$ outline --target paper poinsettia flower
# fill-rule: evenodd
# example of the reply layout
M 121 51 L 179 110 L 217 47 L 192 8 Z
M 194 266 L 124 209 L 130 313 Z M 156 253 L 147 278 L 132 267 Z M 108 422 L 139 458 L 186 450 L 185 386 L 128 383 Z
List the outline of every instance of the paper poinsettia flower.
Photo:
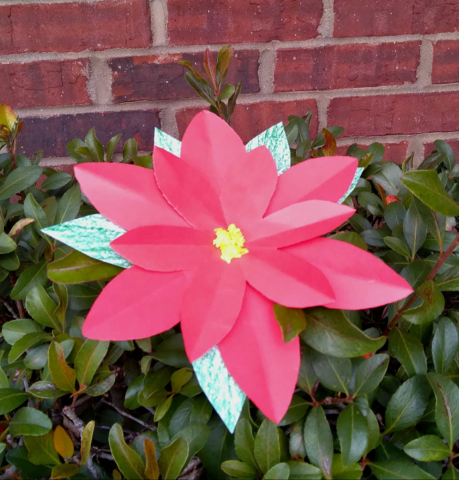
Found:
M 211 112 L 201 112 L 192 120 L 181 142 L 171 143 L 168 149 L 159 148 L 156 141 L 153 155 L 154 171 L 126 164 L 83 164 L 75 167 L 76 176 L 84 193 L 104 218 L 75 220 L 84 230 L 91 222 L 112 224 L 110 250 L 107 261 L 133 264 L 106 286 L 88 314 L 82 330 L 85 337 L 101 340 L 139 339 L 158 334 L 180 323 L 187 355 L 194 366 L 204 390 L 229 426 L 233 428 L 246 394 L 265 415 L 277 423 L 286 413 L 296 385 L 300 362 L 299 338 L 285 344 L 273 310 L 274 303 L 289 307 L 302 308 L 320 305 L 338 309 L 365 309 L 401 300 L 413 291 L 403 279 L 376 257 L 350 244 L 322 237 L 352 217 L 354 209 L 338 203 L 356 178 L 357 159 L 341 156 L 317 158 L 295 165 L 280 176 L 272 152 L 278 159 L 290 155 L 281 123 L 247 147 L 228 125 Z M 233 412 L 212 388 L 212 381 L 219 382 L 227 374 L 226 388 L 232 390 L 237 406 Z M 73 246 L 64 225 L 45 230 L 51 235 Z M 70 227 L 70 238 L 77 231 Z M 160 141 L 164 134 L 156 132 Z M 86 251 L 80 240 L 80 250 Z

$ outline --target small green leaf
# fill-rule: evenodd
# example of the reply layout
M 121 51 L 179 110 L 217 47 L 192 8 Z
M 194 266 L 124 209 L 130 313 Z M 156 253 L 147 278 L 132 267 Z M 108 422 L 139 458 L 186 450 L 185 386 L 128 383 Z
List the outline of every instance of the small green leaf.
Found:
M 78 465 L 69 463 L 64 464 L 60 464 L 55 466 L 52 471 L 50 479 L 53 480 L 64 479 L 69 478 L 77 474 L 79 471 Z
M 285 415 L 282 419 L 278 424 L 278 426 L 284 426 L 292 424 L 304 417 L 310 403 L 298 395 L 293 395 L 290 405 Z
M 305 445 L 308 458 L 310 462 L 321 470 L 326 479 L 331 479 L 331 472 L 333 457 L 333 438 L 329 424 L 326 418 L 322 407 L 318 406 L 313 408 L 307 418 L 305 424 Z
M 74 251 L 66 256 L 49 264 L 48 269 L 48 275 L 49 279 L 57 283 L 71 284 L 110 279 L 123 271 L 123 269 L 114 265 L 102 262 L 87 256 L 77 251 Z
M 423 414 L 427 405 L 430 391 L 428 384 L 423 376 L 418 375 L 411 378 L 402 384 L 391 398 L 387 406 L 386 415 L 386 429 L 385 434 L 391 431 L 399 431 L 409 427 L 415 424 L 419 421 Z
M 169 409 L 170 409 L 173 397 L 169 396 L 163 401 L 159 404 L 156 410 L 154 417 L 154 422 L 158 422 L 165 416 Z
M 90 386 L 96 371 L 101 364 L 108 350 L 110 342 L 99 341 L 95 340 L 86 340 L 76 355 L 74 365 L 76 372 L 76 376 L 80 386 L 83 385 Z
M 450 450 L 438 436 L 434 435 L 427 435 L 412 441 L 405 445 L 404 450 L 408 455 L 417 460 L 425 462 L 438 461 L 442 461 L 450 456 Z
M 106 160 L 107 162 L 111 162 L 116 146 L 120 139 L 122 135 L 123 134 L 118 134 L 110 139 L 107 145 L 106 156 Z
M 432 342 L 432 356 L 436 372 L 440 374 L 446 374 L 453 363 L 459 347 L 459 336 L 457 328 L 451 320 L 445 317 L 440 320 L 437 326 Z
M 145 479 L 144 470 L 145 472 L 145 466 L 139 455 L 130 447 L 125 442 L 122 429 L 120 425 L 115 423 L 110 430 L 109 435 L 109 443 L 111 452 L 116 463 L 119 469 L 126 479 Z M 165 477 L 163 474 L 163 478 L 173 478 L 171 477 Z
M 282 330 L 284 342 L 288 343 L 295 339 L 301 331 L 305 329 L 306 325 L 306 321 L 304 313 L 302 309 L 298 309 L 290 308 L 274 303 L 274 314 Z
M 348 389 L 352 376 L 352 365 L 350 360 L 346 358 L 341 358 L 325 355 L 317 351 L 312 351 L 313 368 L 318 378 L 322 385 L 336 392 L 344 392 L 347 396 L 349 393 Z
M 421 305 L 413 307 L 403 312 L 403 318 L 412 323 L 420 325 L 431 322 L 442 314 L 445 304 L 445 300 L 442 293 L 432 280 L 424 283 L 416 289 L 416 294 L 422 301 Z
M 238 422 L 235 431 L 235 448 L 237 456 L 241 460 L 245 463 L 249 465 L 254 469 L 258 470 L 258 465 L 254 455 L 254 449 L 255 443 L 250 422 L 245 418 L 241 418 Z
M 184 385 L 192 379 L 193 373 L 192 369 L 187 368 L 183 368 L 174 372 L 171 377 L 171 382 L 172 392 L 179 393 Z
M 222 463 L 221 467 L 223 471 L 232 477 L 250 479 L 254 479 L 257 477 L 258 471 L 252 466 L 246 463 L 234 460 L 229 460 Z
M 104 150 L 102 145 L 96 136 L 94 126 L 88 133 L 85 138 L 85 145 L 89 152 L 92 159 L 98 162 L 103 162 L 104 158 Z
M 38 381 L 31 385 L 27 392 L 38 398 L 58 398 L 68 393 L 64 391 L 59 389 L 54 383 L 47 381 Z
M 24 442 L 29 453 L 28 457 L 31 463 L 35 465 L 55 465 L 60 463 L 59 458 L 54 446 L 53 434 L 52 430 L 46 434 L 41 436 L 24 436 Z
M 47 279 L 46 268 L 48 264 L 47 259 L 26 268 L 20 275 L 11 292 L 11 298 L 14 300 L 21 300 L 26 297 L 30 290 L 40 285 L 46 285 Z
M 271 468 L 263 477 L 263 479 L 283 480 L 287 480 L 289 479 L 290 471 L 289 465 L 286 463 L 279 463 Z
M 179 476 L 183 468 L 188 457 L 189 449 L 187 441 L 183 438 L 179 437 L 174 440 L 171 444 L 161 450 L 161 453 L 158 462 L 162 478 L 174 480 Z
M 423 221 L 418 211 L 414 202 L 412 202 L 403 221 L 403 231 L 405 239 L 411 253 L 412 260 L 414 260 L 416 252 L 421 248 L 425 241 L 427 232 Z
M 393 328 L 389 335 L 389 354 L 397 358 L 404 368 L 409 377 L 419 374 L 425 374 L 427 371 L 427 363 L 424 351 L 424 347 L 418 338 L 397 328 Z
M 398 460 L 392 460 L 368 463 L 371 469 L 378 480 L 435 480 L 435 478 L 424 470 L 414 464 L 407 459 L 402 459 Z
M 23 407 L 16 412 L 9 425 L 11 434 L 13 437 L 21 435 L 36 436 L 46 435 L 52 428 L 52 423 L 46 414 L 36 409 L 28 407 Z
M 339 415 L 337 422 L 337 431 L 341 446 L 341 451 L 344 465 L 349 466 L 359 461 L 366 449 L 368 442 L 368 432 L 367 421 L 355 404 L 348 405 Z
M 361 237 L 357 233 L 353 232 L 339 232 L 339 233 L 332 235 L 327 238 L 329 238 L 345 242 L 353 245 L 366 251 L 368 250 L 366 244 Z
M 73 368 L 69 367 L 65 360 L 64 350 L 58 342 L 51 342 L 48 353 L 48 367 L 52 378 L 57 387 L 62 390 L 68 392 L 75 392 L 76 371 Z
M 440 250 L 443 250 L 443 241 L 445 236 L 446 224 L 446 217 L 435 212 L 419 200 L 416 198 L 414 198 L 414 202 L 422 220 L 422 221 L 431 234 L 432 234 L 440 246 Z
M 384 354 L 377 354 L 365 360 L 358 365 L 355 375 L 354 396 L 366 394 L 375 390 L 383 379 L 388 367 L 390 358 Z
M 397 253 L 407 258 L 410 258 L 411 256 L 410 252 L 408 248 L 404 242 L 398 238 L 394 237 L 386 237 L 385 236 L 384 241 L 388 247 L 395 251 Z
M 95 427 L 95 421 L 90 421 L 85 427 L 82 435 L 81 442 L 80 455 L 81 453 L 80 465 L 85 465 L 89 459 L 93 435 Z
M 187 459 L 185 463 L 186 465 L 192 458 L 192 457 L 200 451 L 208 441 L 210 433 L 210 430 L 208 426 L 203 424 L 197 424 L 195 425 L 191 424 L 180 430 L 172 439 L 173 442 L 176 438 L 181 438 L 185 439 L 189 447 Z
M 435 140 L 434 144 L 438 152 L 442 154 L 443 161 L 450 172 L 453 170 L 455 163 L 455 156 L 453 151 L 451 147 L 445 141 L 441 140 Z
M 8 356 L 8 362 L 12 363 L 18 359 L 23 353 L 30 349 L 34 346 L 45 343 L 52 340 L 52 336 L 46 333 L 36 334 L 38 333 L 31 333 L 27 334 L 15 343 L 11 349 Z
M 41 188 L 47 190 L 53 190 L 58 189 L 68 184 L 72 180 L 72 176 L 65 172 L 57 172 L 48 177 L 42 184 Z
M 37 323 L 32 320 L 28 319 L 19 319 L 10 321 L 3 325 L 2 329 L 2 333 L 5 340 L 8 344 L 13 345 L 27 334 L 32 333 L 36 333 L 40 334 L 43 333 L 43 328 Z
M 18 407 L 26 401 L 30 396 L 30 394 L 16 389 L 4 388 L 0 388 L 0 416 L 10 412 Z
M 21 166 L 12 171 L 4 180 L 0 185 L 0 201 L 6 200 L 31 186 L 38 180 L 42 173 L 41 167 L 37 166 Z
M 29 291 L 26 297 L 26 307 L 32 318 L 42 325 L 59 330 L 61 327 L 59 320 L 55 314 L 57 306 L 56 304 L 46 292 L 43 286 L 39 285 Z
M 411 170 L 403 174 L 401 178 L 404 185 L 418 198 L 431 209 L 443 215 L 450 216 L 455 216 L 459 215 L 459 207 L 443 187 L 435 170 Z
M 16 242 L 5 233 L 3 232 L 1 233 L 0 234 L 0 254 L 6 254 L 16 250 L 17 246 Z
M 308 346 L 303 346 L 301 349 L 301 355 L 300 368 L 298 376 L 298 386 L 304 391 L 310 395 L 316 382 L 318 378 L 313 367 L 313 349 Z
M 123 148 L 123 163 L 127 163 L 134 160 L 134 159 L 137 155 L 137 143 L 135 139 L 131 138 L 126 141 Z
M 56 225 L 75 219 L 77 215 L 80 208 L 81 202 L 81 191 L 78 183 L 66 191 L 58 203 L 57 210 L 55 220 Z
M 254 455 L 258 465 L 262 472 L 265 473 L 275 465 L 281 462 L 282 451 L 281 438 L 283 434 L 277 426 L 270 419 L 265 419 L 262 423 L 255 438 L 254 447 Z
M 449 268 L 443 273 L 437 276 L 435 282 L 440 291 L 459 291 L 459 266 L 454 266 L 456 267 Z
M 305 462 L 297 461 L 290 461 L 286 463 L 289 466 L 290 472 L 289 480 L 316 480 L 321 479 L 322 475 L 321 470 L 314 466 Z

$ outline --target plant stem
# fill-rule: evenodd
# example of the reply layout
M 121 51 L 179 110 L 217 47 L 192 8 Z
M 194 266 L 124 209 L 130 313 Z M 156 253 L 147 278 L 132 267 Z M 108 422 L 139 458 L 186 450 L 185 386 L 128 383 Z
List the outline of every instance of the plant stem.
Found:
M 436 264 L 431 271 L 425 280 L 425 282 L 433 280 L 438 272 L 445 262 L 449 256 L 453 253 L 455 249 L 459 244 L 459 232 L 450 245 L 447 250 L 440 255 Z M 398 322 L 403 315 L 403 313 L 413 305 L 418 298 L 417 294 L 413 293 L 411 298 L 407 301 L 403 307 L 399 309 L 392 320 L 388 325 L 383 334 L 387 336 L 389 332 Z

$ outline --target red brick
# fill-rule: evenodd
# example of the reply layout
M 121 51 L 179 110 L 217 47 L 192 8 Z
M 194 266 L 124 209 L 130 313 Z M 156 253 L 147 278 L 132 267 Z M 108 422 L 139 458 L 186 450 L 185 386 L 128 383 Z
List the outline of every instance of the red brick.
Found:
M 453 139 L 447 139 L 449 140 L 445 140 L 449 145 L 452 149 L 455 155 L 456 161 L 456 163 L 459 163 L 459 140 Z M 424 157 L 426 157 L 432 153 L 436 148 L 434 144 L 434 142 L 429 142 L 431 143 L 424 144 Z M 441 135 L 438 136 L 441 137 Z
M 420 58 L 420 41 L 399 43 L 333 45 L 315 48 L 278 50 L 275 74 L 275 91 L 280 92 L 307 90 L 319 90 L 396 85 L 415 82 Z
M 163 100 L 196 97 L 196 93 L 189 85 L 184 78 L 185 68 L 177 63 L 181 60 L 186 60 L 191 62 L 202 71 L 203 52 L 201 53 L 192 53 L 146 56 L 119 58 L 110 60 L 109 65 L 112 71 L 113 82 L 112 86 L 113 98 L 116 103 L 143 100 Z M 228 72 L 227 81 L 233 84 L 237 82 L 243 82 L 242 93 L 254 93 L 259 91 L 258 72 L 258 66 L 259 54 L 258 50 L 244 50 L 235 52 Z M 218 54 L 214 53 L 215 60 Z
M 88 65 L 88 59 L 33 62 L 25 64 L 9 63 L 0 63 L 0 83 L 2 87 L 0 93 L 0 103 L 7 103 L 13 108 L 31 108 L 35 107 L 92 104 L 86 88 Z
M 334 37 L 359 37 L 382 36 L 409 34 L 429 34 L 445 32 L 455 32 L 459 30 L 459 5 L 457 0 L 373 0 L 369 1 L 355 0 L 335 0 L 334 4 L 335 20 Z
M 397 143 L 383 143 L 385 150 L 383 161 L 391 161 L 400 164 L 405 160 L 408 155 L 407 152 L 409 143 L 405 141 Z M 345 155 L 347 150 L 350 145 L 338 146 L 336 153 L 338 155 Z M 363 148 L 367 151 L 368 145 L 363 145 L 359 144 L 358 147 Z
M 305 40 L 316 37 L 323 10 L 322 0 L 250 0 L 222 0 L 217 3 L 213 0 L 168 0 L 168 31 L 171 44 L 180 45 L 269 42 L 274 40 L 287 41 Z
M 135 138 L 138 144 L 139 151 L 152 151 L 153 145 L 154 127 L 160 127 L 158 111 L 148 110 L 150 111 L 135 111 L 79 114 L 73 115 L 62 115 L 45 118 L 32 117 L 23 119 L 24 127 L 22 135 L 20 152 L 31 156 L 35 151 L 42 150 L 45 157 L 64 157 L 68 156 L 66 145 L 69 141 L 75 138 L 83 139 L 91 128 L 95 127 L 97 137 L 105 145 L 115 135 L 122 133 L 123 137 L 119 143 L 117 151 L 121 150 L 124 142 L 129 138 Z
M 248 104 L 238 104 L 231 119 L 232 126 L 242 139 L 246 143 L 263 131 L 283 120 L 285 126 L 288 122 L 288 116 L 293 115 L 302 116 L 306 114 L 308 107 L 312 112 L 311 135 L 316 135 L 317 131 L 317 105 L 315 100 L 298 100 L 289 102 L 267 102 Z M 202 108 L 193 107 L 184 109 L 178 112 L 176 116 L 179 132 L 181 137 L 191 120 Z
M 0 7 L 0 29 L 1 33 L 0 48 L 0 54 L 7 54 L 29 52 L 77 52 L 85 50 L 104 50 L 114 48 L 148 48 L 151 44 L 150 13 L 148 0 L 138 0 L 114 1 L 110 0 L 94 3 L 73 3 L 33 4 L 6 6 Z M 6 27 L 5 33 L 1 27 Z
M 343 136 L 367 136 L 397 134 L 412 134 L 428 132 L 454 131 L 459 130 L 459 92 L 444 92 L 440 93 L 413 94 L 361 97 L 354 97 L 336 98 L 331 100 L 328 111 L 328 124 L 344 126 Z
M 439 41 L 434 43 L 433 48 L 433 58 L 432 83 L 437 84 L 452 83 L 459 82 L 459 41 Z

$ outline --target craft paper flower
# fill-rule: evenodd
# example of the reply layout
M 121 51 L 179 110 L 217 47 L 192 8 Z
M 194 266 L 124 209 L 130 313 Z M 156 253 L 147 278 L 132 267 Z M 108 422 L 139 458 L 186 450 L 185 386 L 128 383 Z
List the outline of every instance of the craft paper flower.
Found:
M 299 308 L 321 305 L 339 309 L 365 309 L 401 300 L 413 291 L 403 279 L 376 257 L 350 244 L 321 237 L 344 223 L 355 211 L 351 208 L 337 203 L 349 187 L 357 169 L 357 159 L 337 156 L 312 159 L 294 166 L 278 177 L 274 158 L 265 146 L 247 152 L 240 138 L 228 125 L 211 112 L 201 112 L 192 121 L 183 138 L 180 158 L 156 146 L 153 153 L 154 171 L 123 164 L 83 164 L 75 167 L 76 176 L 84 193 L 103 216 L 127 232 L 110 243 L 112 249 L 133 264 L 108 284 L 97 299 L 84 324 L 83 333 L 88 338 L 113 341 L 145 338 L 168 330 L 180 322 L 188 358 L 193 362 L 217 345 L 227 369 L 243 392 L 273 421 L 279 422 L 289 406 L 298 377 L 300 354 L 298 337 L 286 345 L 273 311 L 273 303 Z

